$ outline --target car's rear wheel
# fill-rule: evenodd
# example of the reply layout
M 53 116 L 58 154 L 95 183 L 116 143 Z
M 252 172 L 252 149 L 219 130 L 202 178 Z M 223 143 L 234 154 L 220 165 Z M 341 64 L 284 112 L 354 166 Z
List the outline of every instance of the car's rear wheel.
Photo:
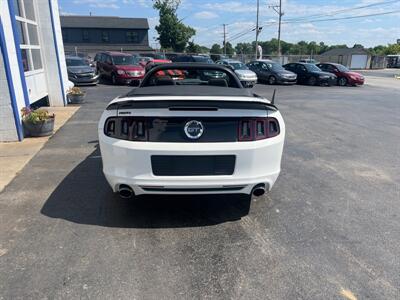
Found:
M 268 78 L 268 82 L 271 86 L 272 85 L 276 84 L 276 77 L 275 76 L 271 76 Z
M 346 78 L 344 77 L 340 77 L 338 80 L 338 85 L 341 86 L 346 86 L 348 82 Z
M 308 85 L 314 86 L 315 84 L 316 86 L 317 81 L 316 77 L 313 76 L 309 78 L 308 81 Z

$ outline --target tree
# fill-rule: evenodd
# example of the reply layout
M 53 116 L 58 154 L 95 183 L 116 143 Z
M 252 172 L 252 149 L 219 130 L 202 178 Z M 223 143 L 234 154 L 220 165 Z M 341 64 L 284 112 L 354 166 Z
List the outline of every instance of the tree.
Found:
M 218 44 L 213 44 L 210 50 L 210 53 L 215 54 L 221 54 L 222 52 L 221 46 Z
M 362 49 L 364 49 L 364 46 L 360 44 L 354 44 L 353 48 Z
M 233 55 L 234 53 L 234 49 L 231 43 L 230 42 L 226 42 L 225 49 L 226 47 L 226 54 L 229 55 Z
M 202 51 L 201 46 L 197 44 L 194 43 L 194 41 L 190 41 L 189 43 L 188 41 L 188 46 L 186 48 L 186 52 L 189 53 L 201 53 Z
M 235 46 L 235 50 L 237 54 L 241 54 L 250 55 L 254 54 L 255 50 L 252 45 L 251 43 L 239 43 Z
M 177 52 L 181 52 L 185 49 L 186 45 L 191 37 L 195 35 L 195 29 L 185 25 L 178 19 L 176 12 L 182 0 L 153 0 L 153 8 L 159 10 L 159 24 L 155 28 L 159 35 L 158 39 L 162 48 L 167 49 L 171 48 L 172 50 Z
M 400 45 L 398 44 L 390 44 L 383 50 L 385 51 L 383 51 L 385 55 L 396 54 L 400 54 Z
M 200 46 L 200 52 L 203 53 L 210 53 L 210 49 L 209 48 L 204 46 Z

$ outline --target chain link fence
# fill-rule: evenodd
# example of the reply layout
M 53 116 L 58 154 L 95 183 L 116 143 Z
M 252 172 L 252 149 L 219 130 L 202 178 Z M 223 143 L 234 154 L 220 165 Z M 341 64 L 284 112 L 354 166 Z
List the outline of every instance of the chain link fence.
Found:
M 175 56 L 184 55 L 208 55 L 215 61 L 220 59 L 227 58 L 235 59 L 245 63 L 255 60 L 255 55 L 245 54 L 224 55 L 220 54 L 198 53 L 183 53 L 159 51 L 135 51 L 128 49 L 124 49 L 124 47 L 113 46 L 106 46 L 99 48 L 76 47 L 66 46 L 65 51 L 66 55 L 78 56 L 89 60 L 93 60 L 97 52 L 112 51 L 118 51 L 126 53 L 137 54 L 141 56 L 158 57 L 162 54 L 168 59 L 173 61 Z M 318 62 L 328 62 L 341 64 L 350 68 L 351 66 L 352 55 L 337 55 L 333 56 L 321 55 L 283 55 L 281 56 L 264 54 L 261 59 L 268 59 L 283 64 L 295 62 L 306 59 L 313 59 Z M 366 69 L 382 69 L 387 67 L 387 56 L 377 56 L 369 55 L 366 64 Z

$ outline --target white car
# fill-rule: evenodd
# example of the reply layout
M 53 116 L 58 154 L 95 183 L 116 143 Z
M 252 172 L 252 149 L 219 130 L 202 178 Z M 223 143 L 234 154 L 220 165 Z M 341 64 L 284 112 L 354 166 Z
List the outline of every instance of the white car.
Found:
M 105 177 L 113 190 L 125 198 L 145 194 L 228 194 L 235 193 L 260 196 L 272 188 L 280 172 L 285 133 L 285 125 L 281 115 L 275 105 L 266 99 L 252 94 L 250 90 L 243 88 L 233 71 L 223 66 L 206 64 L 175 63 L 160 65 L 150 70 L 143 80 L 140 86 L 129 93 L 112 100 L 102 115 L 98 127 L 99 141 Z M 179 70 L 185 77 L 170 77 L 166 74 L 175 74 Z M 204 73 L 210 76 L 206 81 Z M 218 79 L 212 76 L 219 73 Z
M 227 66 L 233 69 L 236 74 L 239 78 L 243 86 L 251 88 L 252 87 L 257 83 L 257 74 L 251 70 L 249 69 L 247 65 L 237 60 L 229 59 L 225 59 L 218 61 L 215 63 Z

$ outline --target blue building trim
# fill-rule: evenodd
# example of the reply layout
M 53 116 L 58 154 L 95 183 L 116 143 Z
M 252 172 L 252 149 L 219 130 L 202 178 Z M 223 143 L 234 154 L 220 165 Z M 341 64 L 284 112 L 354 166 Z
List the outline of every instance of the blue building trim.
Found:
M 7 48 L 5 40 L 5 36 L 1 19 L 0 20 L 0 43 L 1 51 L 3 55 L 3 59 L 7 81 L 9 91 L 11 100 L 11 104 L 13 112 L 15 124 L 19 141 L 23 140 L 23 131 L 19 113 L 17 103 L 12 76 L 11 71 Z
M 19 68 L 22 87 L 24 96 L 25 106 L 28 107 L 30 106 L 30 102 L 28 94 L 26 81 L 23 67 L 22 60 L 20 45 L 20 39 L 17 27 L 15 16 L 16 16 L 15 11 L 13 0 L 8 0 L 9 11 L 12 27 L 14 39 L 15 47 L 17 58 Z
M 67 105 L 67 100 L 65 94 L 63 81 L 61 69 L 59 52 L 58 50 L 58 46 L 55 29 L 53 12 L 52 1 L 53 0 L 48 0 L 49 4 L 51 20 L 52 31 L 53 35 L 55 49 L 57 61 L 58 70 L 60 83 L 61 85 L 61 89 L 63 97 L 64 104 Z

